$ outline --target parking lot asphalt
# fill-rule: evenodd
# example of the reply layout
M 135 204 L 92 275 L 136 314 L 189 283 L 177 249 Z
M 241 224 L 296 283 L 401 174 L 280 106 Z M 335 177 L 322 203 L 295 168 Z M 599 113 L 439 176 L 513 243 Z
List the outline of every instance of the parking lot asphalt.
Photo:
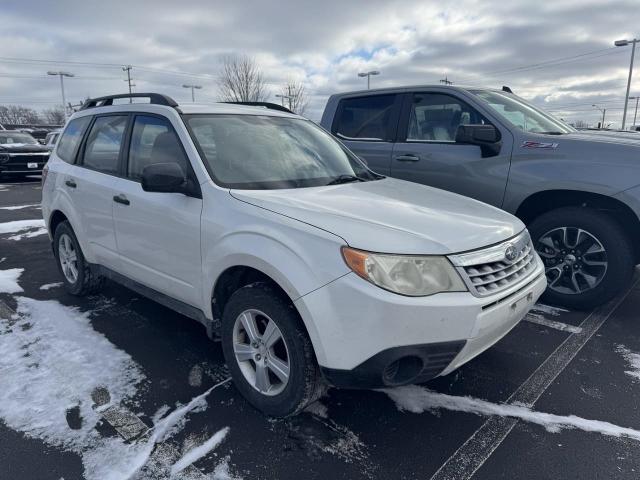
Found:
M 39 219 L 40 184 L 34 179 L 0 185 L 0 253 L 0 311 L 0 479 L 123 478 L 157 478 L 330 479 L 636 479 L 640 477 L 640 274 L 636 272 L 633 285 L 611 302 L 590 312 L 575 312 L 539 305 L 500 343 L 451 374 L 422 385 L 387 391 L 353 391 L 329 389 L 319 402 L 297 417 L 281 420 L 267 418 L 247 404 L 229 381 L 219 343 L 208 341 L 202 326 L 114 283 L 108 283 L 99 295 L 76 299 L 62 289 L 48 239 L 38 225 L 10 222 Z M 180 472 L 177 463 L 216 434 L 215 446 Z M 94 380 L 113 397 L 102 409 Z M 76 356 L 84 340 L 97 346 Z M 50 345 L 64 339 L 63 349 L 56 350 Z M 7 288 L 9 276 L 20 288 Z M 84 390 L 85 383 L 93 389 L 90 396 Z M 91 412 L 99 419 L 93 426 Z M 109 379 L 97 381 L 93 374 Z

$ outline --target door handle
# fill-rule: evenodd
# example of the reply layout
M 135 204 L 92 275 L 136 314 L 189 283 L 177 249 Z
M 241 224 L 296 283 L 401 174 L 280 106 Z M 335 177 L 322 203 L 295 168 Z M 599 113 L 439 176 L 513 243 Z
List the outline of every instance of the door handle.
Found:
M 77 185 L 74 180 L 73 180 L 70 179 L 65 181 L 65 185 L 71 188 L 76 188 L 77 186 Z
M 398 161 L 405 162 L 416 162 L 420 160 L 420 157 L 416 155 L 412 154 L 405 154 L 403 155 L 399 155 L 394 158 Z
M 122 194 L 121 194 L 113 197 L 113 201 L 117 203 L 119 203 L 123 205 L 130 205 L 130 201 Z

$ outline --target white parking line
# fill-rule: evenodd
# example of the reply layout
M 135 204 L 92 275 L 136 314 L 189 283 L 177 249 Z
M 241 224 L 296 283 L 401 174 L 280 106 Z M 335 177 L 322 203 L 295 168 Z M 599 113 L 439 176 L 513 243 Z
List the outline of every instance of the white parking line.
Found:
M 627 297 L 640 280 L 636 280 L 629 290 L 619 299 L 611 301 L 593 311 L 581 324 L 581 332 L 571 334 L 531 375 L 507 400 L 506 404 L 517 404 L 527 407 L 532 407 L 557 377 L 567 366 L 581 349 L 602 326 L 612 313 Z M 436 472 L 430 480 L 465 480 L 471 478 L 475 473 L 501 444 L 518 422 L 517 418 L 503 417 L 491 417 L 461 446 L 454 453 Z
M 580 333 L 583 328 L 548 319 L 538 314 L 528 313 L 525 318 L 526 321 L 547 327 L 562 331 L 573 333 Z

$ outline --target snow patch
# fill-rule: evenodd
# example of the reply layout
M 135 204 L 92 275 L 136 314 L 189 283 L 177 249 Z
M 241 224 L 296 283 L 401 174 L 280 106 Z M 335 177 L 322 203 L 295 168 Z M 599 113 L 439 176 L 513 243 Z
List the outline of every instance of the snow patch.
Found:
M 624 372 L 626 374 L 636 379 L 640 381 L 640 354 L 632 352 L 627 348 L 623 345 L 619 345 L 616 347 L 616 351 L 623 356 L 626 361 L 631 369 Z
M 515 418 L 543 426 L 547 431 L 555 433 L 565 429 L 579 429 L 590 432 L 595 432 L 608 436 L 629 438 L 640 441 L 640 431 L 597 420 L 590 420 L 572 415 L 564 416 L 534 411 L 525 405 L 507 404 L 497 404 L 475 398 L 454 396 L 440 393 L 415 385 L 382 390 L 396 403 L 396 407 L 401 411 L 405 410 L 414 413 L 432 412 L 441 409 L 470 413 L 486 416 L 498 416 Z
M 12 269 L 4 270 L 0 270 L 0 293 L 16 293 L 23 292 L 23 290 L 18 283 L 18 279 L 25 270 L 22 268 L 14 268 Z
M 242 480 L 240 477 L 231 475 L 229 464 L 230 459 L 227 455 L 221 462 L 217 464 L 214 470 L 212 480 Z
M 319 399 L 306 407 L 305 411 L 319 417 L 324 419 L 328 419 L 328 410 L 327 406 L 323 404 Z
M 0 207 L 0 210 L 6 210 L 10 211 L 19 210 L 27 208 L 39 207 L 41 205 L 37 204 L 30 204 L 26 205 L 22 205 L 10 206 Z
M 176 475 L 195 462 L 207 455 L 221 443 L 224 441 L 229 431 L 229 427 L 225 427 L 217 432 L 208 440 L 202 444 L 190 450 L 177 462 L 173 466 L 171 470 L 171 475 Z
M 563 313 L 569 312 L 570 311 L 562 308 L 556 307 L 538 303 L 532 307 L 530 311 L 539 313 L 543 315 L 559 316 Z
M 57 282 L 55 283 L 45 284 L 39 287 L 41 288 L 38 289 L 45 291 L 53 288 L 57 288 L 63 285 L 63 282 Z
M 41 235 L 47 234 L 47 229 L 46 231 L 44 220 L 40 219 L 36 219 L 32 220 L 20 220 L 0 223 L 0 234 L 15 233 L 7 239 L 16 241 L 25 238 L 30 238 Z
M 144 376 L 130 356 L 110 343 L 104 336 L 93 329 L 89 320 L 90 312 L 82 312 L 75 308 L 64 306 L 55 301 L 42 301 L 18 297 L 18 315 L 12 320 L 0 320 L 0 418 L 8 427 L 21 432 L 28 437 L 40 439 L 51 445 L 72 451 L 82 456 L 86 479 L 123 478 L 109 473 L 116 470 L 115 465 L 132 456 L 132 447 L 115 438 L 103 439 L 94 428 L 100 419 L 99 413 L 92 408 L 92 393 L 99 388 L 108 388 L 111 401 L 118 403 L 131 399 Z M 69 410 L 77 412 L 80 421 L 71 429 L 67 417 Z

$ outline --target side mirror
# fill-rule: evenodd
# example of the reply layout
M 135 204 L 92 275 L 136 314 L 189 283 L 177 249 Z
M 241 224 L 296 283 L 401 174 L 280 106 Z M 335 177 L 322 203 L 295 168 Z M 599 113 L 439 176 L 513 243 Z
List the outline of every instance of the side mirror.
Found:
M 143 170 L 141 184 L 144 191 L 151 192 L 161 192 L 168 193 L 172 192 L 179 193 L 187 193 L 187 179 L 185 174 L 181 167 L 176 163 L 157 163 L 146 166 Z
M 497 156 L 500 152 L 502 143 L 500 132 L 492 125 L 460 125 L 457 130 L 455 139 L 456 143 L 476 145 L 480 146 L 483 157 Z

